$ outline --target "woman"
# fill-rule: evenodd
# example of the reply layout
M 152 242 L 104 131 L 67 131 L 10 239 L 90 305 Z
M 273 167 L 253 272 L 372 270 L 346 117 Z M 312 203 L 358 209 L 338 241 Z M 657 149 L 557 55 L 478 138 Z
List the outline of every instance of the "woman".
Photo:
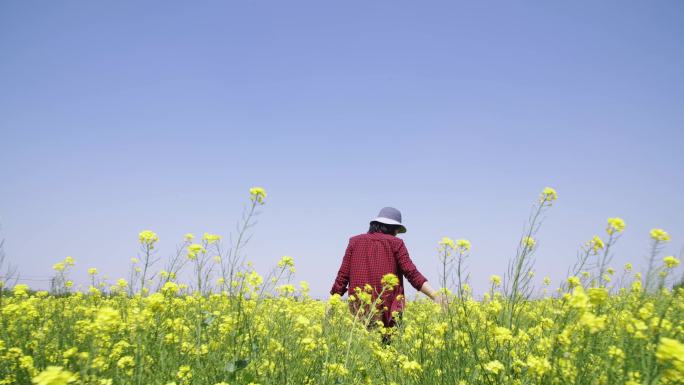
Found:
M 371 291 L 374 300 L 381 293 L 383 294 L 379 304 L 383 324 L 387 327 L 395 326 L 396 322 L 393 313 L 400 316 L 405 304 L 404 296 L 403 277 L 405 277 L 414 288 L 425 294 L 436 302 L 443 303 L 443 297 L 429 285 L 426 278 L 420 273 L 411 260 L 406 247 L 402 239 L 395 236 L 399 233 L 406 233 L 406 228 L 402 225 L 400 211 L 391 207 L 382 208 L 377 217 L 371 221 L 368 233 L 357 235 L 350 238 L 342 263 L 330 293 L 342 295 L 350 288 L 350 295 L 355 293 L 356 289 Z M 395 275 L 399 278 L 398 285 L 391 290 L 383 290 L 382 277 L 390 273 Z M 351 307 L 353 311 L 359 307 Z

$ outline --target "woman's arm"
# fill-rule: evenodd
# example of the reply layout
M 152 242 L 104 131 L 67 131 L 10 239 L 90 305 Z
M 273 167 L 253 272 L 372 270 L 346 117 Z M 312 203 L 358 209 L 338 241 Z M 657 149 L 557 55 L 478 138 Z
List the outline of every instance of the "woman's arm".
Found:
M 438 299 L 439 293 L 439 292 L 433 289 L 430 284 L 426 281 L 420 288 L 420 292 L 426 295 L 430 298 L 434 300 Z
M 395 257 L 402 274 L 406 277 L 410 284 L 417 290 L 421 290 L 422 287 L 427 280 L 418 270 L 412 261 L 403 240 L 397 238 L 399 241 L 399 246 L 395 253 Z
M 443 306 L 443 309 L 448 304 L 446 296 L 442 293 L 438 291 L 433 289 L 427 281 L 420 287 L 420 292 L 426 295 L 430 298 L 435 302 Z
M 402 240 L 400 246 L 397 252 L 397 259 L 400 268 L 411 284 L 415 288 L 432 299 L 434 301 L 443 305 L 446 303 L 446 299 L 443 294 L 433 289 L 424 276 L 420 273 L 411 260 L 406 247 Z
M 351 265 L 352 244 L 351 239 L 344 254 L 343 260 L 334 283 L 331 289 L 330 294 L 339 294 L 341 297 L 347 290 L 347 286 L 349 282 L 349 276 Z

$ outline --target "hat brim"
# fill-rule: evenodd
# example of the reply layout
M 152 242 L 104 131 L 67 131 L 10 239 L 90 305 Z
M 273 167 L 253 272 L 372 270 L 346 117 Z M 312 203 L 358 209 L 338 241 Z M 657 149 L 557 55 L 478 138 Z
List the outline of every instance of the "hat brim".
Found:
M 406 233 L 407 230 L 406 227 L 399 222 L 395 220 L 389 218 L 381 217 L 377 217 L 371 220 L 372 223 L 373 221 L 391 225 L 396 225 L 400 226 L 399 231 L 399 233 Z

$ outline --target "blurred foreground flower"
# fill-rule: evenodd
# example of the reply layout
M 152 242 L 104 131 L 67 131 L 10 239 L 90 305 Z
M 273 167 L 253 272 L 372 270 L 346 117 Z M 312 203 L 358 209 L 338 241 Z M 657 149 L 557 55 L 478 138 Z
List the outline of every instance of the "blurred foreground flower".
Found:
M 48 366 L 45 370 L 31 380 L 35 385 L 66 385 L 69 383 L 76 381 L 75 375 L 69 371 L 57 366 Z
M 381 285 L 388 290 L 392 290 L 393 288 L 399 284 L 399 280 L 397 276 L 391 273 L 384 275 L 381 280 Z

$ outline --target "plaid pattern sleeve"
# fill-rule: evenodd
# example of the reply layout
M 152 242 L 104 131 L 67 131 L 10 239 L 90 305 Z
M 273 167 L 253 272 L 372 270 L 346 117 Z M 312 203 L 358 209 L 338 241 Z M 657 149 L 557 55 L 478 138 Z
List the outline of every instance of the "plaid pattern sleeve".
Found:
M 340 267 L 332 289 L 330 293 L 333 294 L 339 294 L 341 297 L 347 290 L 347 286 L 349 282 L 350 269 L 351 265 L 351 261 L 353 249 L 352 244 L 351 238 L 346 249 L 341 266 Z
M 414 288 L 419 291 L 422 286 L 427 280 L 418 270 L 410 258 L 408 251 L 403 241 L 404 240 L 399 239 L 400 242 L 399 247 L 396 253 L 397 262 L 401 272 L 407 279 Z

